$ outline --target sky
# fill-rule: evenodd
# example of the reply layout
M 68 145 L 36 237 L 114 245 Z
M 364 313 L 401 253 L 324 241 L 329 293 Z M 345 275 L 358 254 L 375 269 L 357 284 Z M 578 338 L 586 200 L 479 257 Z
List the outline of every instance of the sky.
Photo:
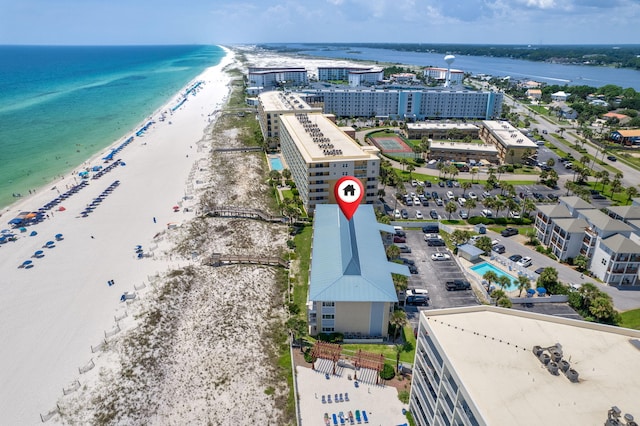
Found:
M 636 26 L 640 19 L 640 0 L 0 0 L 0 44 L 120 45 L 135 44 L 242 44 L 297 42 L 385 42 L 503 44 L 640 44 L 640 32 Z

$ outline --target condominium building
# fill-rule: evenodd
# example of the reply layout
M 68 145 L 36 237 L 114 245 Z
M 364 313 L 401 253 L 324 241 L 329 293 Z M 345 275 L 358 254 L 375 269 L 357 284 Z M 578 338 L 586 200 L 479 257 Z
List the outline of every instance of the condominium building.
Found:
M 323 103 L 323 111 L 342 117 L 373 117 L 380 116 L 411 121 L 432 118 L 491 119 L 500 115 L 502 108 L 503 93 L 466 90 L 456 90 L 449 88 L 394 89 L 354 88 L 330 89 L 304 89 L 304 93 Z
M 431 160 L 443 161 L 464 162 L 474 161 L 477 162 L 486 162 L 494 164 L 499 164 L 498 151 L 494 145 L 486 144 L 435 141 L 430 143 L 428 158 Z
M 354 87 L 376 84 L 384 79 L 384 73 L 382 69 L 372 69 L 368 70 L 364 70 L 350 71 L 348 77 L 349 86 Z
M 568 257 L 573 257 L 581 254 L 592 260 L 595 251 L 600 241 L 616 234 L 620 234 L 628 238 L 632 232 L 632 228 L 627 224 L 621 221 L 615 220 L 599 210 L 595 209 L 585 209 L 578 212 L 578 217 L 586 220 L 589 225 L 585 230 L 582 245 L 579 252 L 573 253 Z
M 318 67 L 318 81 L 348 81 L 349 77 L 349 73 L 353 72 L 377 70 L 382 71 L 382 68 L 366 67 Z
M 555 221 L 565 218 L 574 218 L 566 206 L 559 204 L 544 204 L 537 206 L 537 211 L 535 221 L 536 238 L 543 244 L 548 245 L 550 241 L 551 235 Z
M 333 188 L 336 181 L 344 176 L 354 176 L 362 182 L 365 192 L 362 202 L 369 204 L 374 202 L 376 198 L 380 163 L 379 150 L 372 146 L 361 146 L 348 136 L 328 118 L 319 113 L 293 113 L 280 115 L 280 141 L 282 153 L 291 173 L 306 211 L 312 214 L 317 204 L 336 203 Z
M 261 93 L 258 97 L 258 122 L 260 126 L 263 137 L 269 144 L 270 148 L 276 148 L 279 144 L 279 122 L 278 117 L 282 114 L 297 112 L 304 112 L 308 113 L 315 112 L 321 112 L 322 108 L 309 106 L 302 97 L 296 93 L 277 91 L 269 91 Z
M 504 121 L 483 121 L 480 131 L 480 138 L 487 143 L 492 143 L 498 149 L 500 161 L 504 163 L 516 163 L 521 162 L 526 153 L 533 154 L 537 152 L 538 146 L 521 132 L 508 122 Z
M 427 67 L 424 71 L 424 75 L 426 78 L 438 81 L 445 81 L 447 77 L 447 68 L 431 67 Z M 450 83 L 453 85 L 461 85 L 463 81 L 464 77 L 464 72 L 460 70 L 454 69 L 450 69 Z
M 460 139 L 468 136 L 475 140 L 479 138 L 479 127 L 471 123 L 453 122 L 423 122 L 407 123 L 402 132 L 407 139 L 420 139 L 425 138 L 436 140 L 448 139 L 452 137 Z
M 409 275 L 407 267 L 387 260 L 380 232 L 394 233 L 394 227 L 377 222 L 373 207 L 369 205 L 360 205 L 351 220 L 347 220 L 337 205 L 317 205 L 314 219 L 308 302 L 309 334 L 340 332 L 344 334 L 346 339 L 369 339 L 384 340 L 388 334 L 389 316 L 398 300 L 391 273 Z
M 640 416 L 638 397 L 640 393 L 640 363 L 635 362 L 639 355 L 640 331 L 576 320 L 484 305 L 470 307 L 424 311 L 420 313 L 410 398 L 410 410 L 417 425 L 539 425 L 562 423 L 575 425 L 622 424 L 622 417 L 628 413 L 627 419 Z M 605 423 L 612 418 L 621 423 Z
M 281 68 L 257 67 L 250 67 L 248 71 L 248 86 L 258 87 L 264 90 L 271 90 L 276 87 L 281 86 L 303 86 L 308 83 L 307 72 L 304 67 L 285 67 Z
M 640 266 L 640 245 L 621 234 L 617 234 L 601 240 L 595 249 L 591 263 L 590 270 L 594 276 L 610 285 L 619 286 L 635 286 L 639 284 L 638 274 Z
M 551 249 L 553 254 L 558 257 L 559 260 L 564 261 L 571 257 L 575 257 L 582 247 L 585 230 L 589 225 L 587 221 L 583 219 L 570 218 L 568 219 L 555 219 L 548 244 Z

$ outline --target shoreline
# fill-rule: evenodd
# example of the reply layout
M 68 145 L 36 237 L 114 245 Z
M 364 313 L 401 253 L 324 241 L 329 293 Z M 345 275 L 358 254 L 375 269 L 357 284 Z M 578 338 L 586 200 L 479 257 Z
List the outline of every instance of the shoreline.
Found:
M 16 231 L 18 240 L 0 245 L 0 266 L 3 271 L 0 336 L 4 343 L 0 355 L 5 367 L 0 373 L 3 385 L 0 407 L 4 421 L 13 424 L 40 424 L 38 413 L 46 413 L 60 396 L 62 387 L 78 376 L 78 369 L 94 358 L 91 350 L 114 325 L 114 315 L 120 315 L 126 308 L 119 295 L 129 292 L 164 271 L 184 265 L 188 260 L 168 254 L 169 242 L 163 239 L 168 223 L 179 224 L 194 217 L 197 200 L 186 195 L 193 192 L 206 166 L 208 151 L 202 143 L 207 131 L 219 116 L 218 112 L 229 97 L 231 76 L 222 70 L 234 61 L 234 52 L 221 46 L 226 52 L 218 64 L 203 71 L 151 115 L 157 123 L 117 155 L 125 162 L 97 180 L 89 179 L 89 185 L 63 202 L 64 210 L 50 210 L 50 218 L 27 229 L 38 233 L 34 236 Z M 49 188 L 53 185 L 63 192 L 66 185 L 75 183 L 72 176 L 66 175 L 3 209 L 3 220 L 9 220 L 11 214 L 24 208 L 34 211 L 58 195 Z M 158 114 L 175 106 L 186 90 L 201 79 L 206 83 L 163 122 L 157 121 Z M 81 218 L 80 211 L 115 181 L 120 183 L 89 216 Z M 102 157 L 131 134 L 121 137 L 74 169 L 87 165 L 103 164 Z M 42 249 L 45 257 L 34 257 L 33 253 L 59 232 L 64 236 L 51 248 Z M 146 255 L 139 260 L 133 250 L 136 245 L 142 245 Z M 34 268 L 17 268 L 25 259 L 32 260 Z M 132 129 L 133 135 L 149 119 Z M 174 204 L 180 207 L 178 213 L 171 208 Z
M 58 185 L 60 182 L 68 179 L 70 174 L 80 169 L 85 165 L 89 163 L 95 163 L 99 161 L 105 152 L 107 153 L 120 144 L 130 136 L 134 136 L 137 130 L 144 125 L 150 120 L 158 117 L 162 111 L 169 110 L 173 105 L 174 100 L 179 99 L 184 92 L 202 76 L 207 70 L 218 66 L 227 58 L 231 51 L 227 48 L 220 45 L 216 45 L 224 51 L 226 55 L 221 58 L 219 63 L 206 68 L 180 88 L 177 92 L 171 95 L 163 101 L 161 105 L 136 124 L 130 130 L 123 132 L 121 136 L 111 141 L 106 145 L 84 159 L 81 163 L 74 165 L 66 166 L 58 175 L 48 178 L 45 183 L 41 183 L 32 193 L 23 194 L 19 197 L 15 197 L 13 201 L 6 205 L 0 205 L 0 219 L 3 220 L 9 211 L 14 210 L 14 206 L 24 202 L 37 193 L 39 193 L 49 187 Z

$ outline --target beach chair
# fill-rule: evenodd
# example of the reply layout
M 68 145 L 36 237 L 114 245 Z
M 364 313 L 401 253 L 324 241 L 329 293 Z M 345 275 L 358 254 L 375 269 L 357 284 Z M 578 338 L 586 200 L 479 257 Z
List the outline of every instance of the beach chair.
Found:
M 340 400 L 338 395 L 337 392 L 334 396 L 334 399 L 336 403 L 340 402 Z
M 327 395 L 328 403 L 332 403 L 331 395 L 329 394 Z
M 340 392 L 339 397 L 340 402 L 344 402 L 343 394 L 341 393 Z
M 349 402 L 349 398 L 348 393 L 345 393 L 344 395 L 345 401 Z
M 340 424 L 343 425 L 345 424 L 345 419 L 344 414 L 341 410 L 341 412 L 339 412 L 339 416 Z
M 367 412 L 363 410 L 362 412 L 362 416 L 365 424 L 368 423 L 368 417 L 366 413 Z
M 357 389 L 359 386 L 359 385 L 358 381 L 354 381 L 354 385 Z
M 354 416 L 352 411 L 349 411 L 348 414 L 349 421 L 351 425 L 354 425 Z
M 327 400 L 326 402 L 326 396 L 324 395 L 322 395 L 322 403 L 325 404 L 326 404 Z
M 357 423 L 360 424 L 361 424 L 361 417 L 360 412 L 361 411 L 357 410 L 355 412 L 355 418 Z
M 333 413 L 332 416 L 333 421 L 333 425 L 336 426 L 338 425 L 338 422 L 337 417 L 335 413 Z

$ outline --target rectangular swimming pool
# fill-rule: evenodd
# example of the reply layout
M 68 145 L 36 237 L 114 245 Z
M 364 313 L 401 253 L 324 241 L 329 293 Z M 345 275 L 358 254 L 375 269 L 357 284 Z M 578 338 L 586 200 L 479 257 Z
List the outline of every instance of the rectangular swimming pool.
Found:
M 504 291 L 512 291 L 517 290 L 517 279 L 491 264 L 486 262 L 477 265 L 469 268 L 476 273 L 481 277 L 488 271 L 492 271 L 498 276 L 507 276 L 510 280 L 512 284 L 507 287 L 505 287 Z M 500 287 L 495 283 L 490 284 L 498 288 Z
M 269 157 L 270 169 L 278 171 L 282 171 L 284 168 L 281 160 L 280 157 Z

